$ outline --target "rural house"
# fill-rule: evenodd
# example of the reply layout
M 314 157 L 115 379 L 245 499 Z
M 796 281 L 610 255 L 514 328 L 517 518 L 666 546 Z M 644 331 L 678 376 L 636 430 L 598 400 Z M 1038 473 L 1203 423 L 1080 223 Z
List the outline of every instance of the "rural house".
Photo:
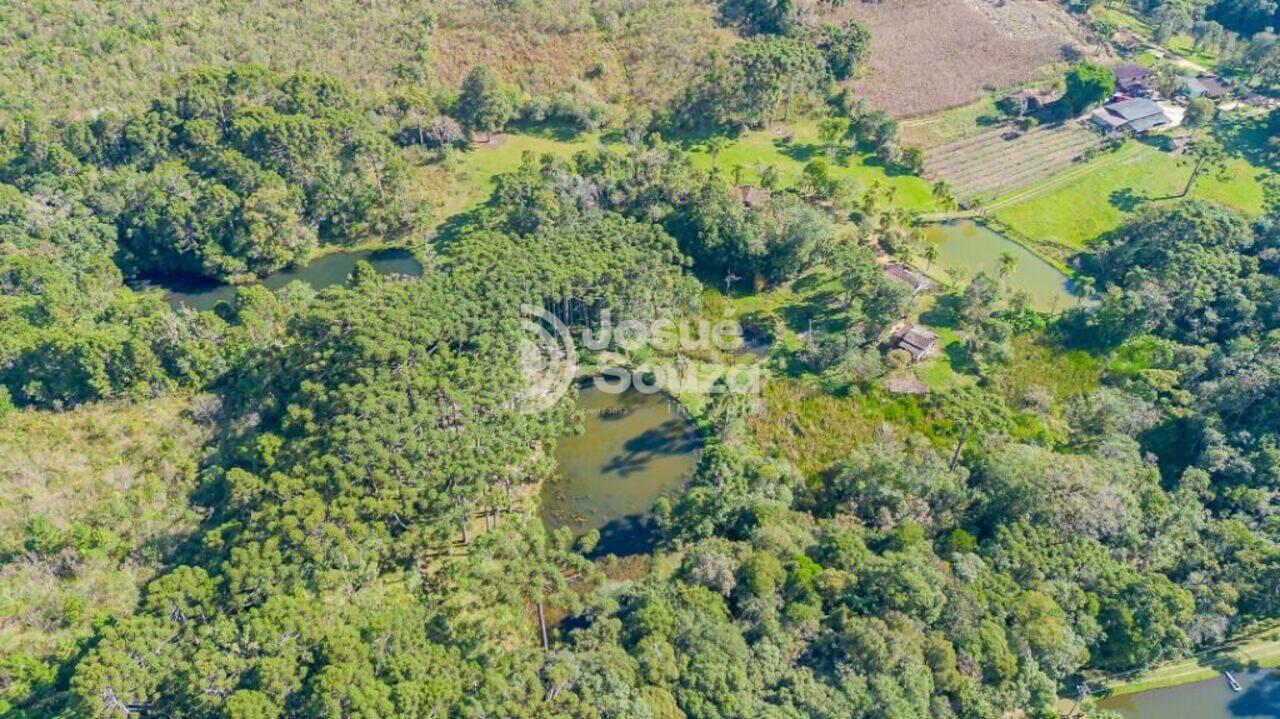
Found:
M 1185 95 L 1190 98 L 1206 97 L 1212 99 L 1218 99 L 1229 95 L 1229 90 L 1223 81 L 1215 76 L 1208 75 L 1200 77 L 1182 77 L 1182 88 Z
M 898 337 L 894 347 L 906 350 L 912 357 L 913 362 L 918 363 L 924 360 L 937 344 L 938 336 L 928 329 L 918 325 L 911 325 Z
M 884 271 L 887 276 L 908 286 L 912 291 L 912 295 L 917 295 L 929 289 L 932 284 L 930 280 L 922 274 L 905 265 L 896 263 L 886 265 Z
M 1149 90 L 1149 85 L 1151 77 L 1151 70 L 1141 65 L 1133 63 L 1123 63 L 1115 67 L 1113 71 L 1115 76 L 1117 89 L 1127 94 L 1146 94 Z
M 1139 135 L 1155 128 L 1171 124 L 1172 121 L 1160 106 L 1152 100 L 1144 98 L 1135 98 L 1109 104 L 1093 112 L 1090 117 L 1093 123 L 1108 132 L 1127 130 Z

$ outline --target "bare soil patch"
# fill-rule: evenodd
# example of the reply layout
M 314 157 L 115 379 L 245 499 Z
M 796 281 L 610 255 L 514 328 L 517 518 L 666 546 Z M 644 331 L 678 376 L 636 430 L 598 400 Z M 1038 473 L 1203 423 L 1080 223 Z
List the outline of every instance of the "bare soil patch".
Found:
M 509 139 L 506 134 L 498 133 L 493 133 L 486 135 L 477 135 L 473 137 L 471 144 L 474 149 L 492 150 L 497 149 L 505 145 Z
M 1096 57 L 1106 52 L 1093 44 L 1084 28 L 1056 3 L 1043 0 L 888 0 L 879 3 L 851 2 L 833 14 L 834 19 L 855 18 L 867 25 L 872 34 L 872 55 L 866 75 L 853 83 L 871 105 L 898 117 L 920 115 L 972 102 L 987 92 L 1040 79 L 1053 64 L 1083 57 Z

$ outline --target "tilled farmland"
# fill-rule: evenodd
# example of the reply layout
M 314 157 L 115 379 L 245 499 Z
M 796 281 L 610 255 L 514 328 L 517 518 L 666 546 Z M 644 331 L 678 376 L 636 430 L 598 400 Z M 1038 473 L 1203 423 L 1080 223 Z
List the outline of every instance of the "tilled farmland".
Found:
M 946 180 L 961 199 L 990 198 L 1025 186 L 1064 170 L 1102 142 L 1100 136 L 1077 122 L 1071 122 L 1058 125 L 1044 126 L 1022 133 L 1003 127 L 933 148 L 926 154 L 926 173 L 930 178 Z

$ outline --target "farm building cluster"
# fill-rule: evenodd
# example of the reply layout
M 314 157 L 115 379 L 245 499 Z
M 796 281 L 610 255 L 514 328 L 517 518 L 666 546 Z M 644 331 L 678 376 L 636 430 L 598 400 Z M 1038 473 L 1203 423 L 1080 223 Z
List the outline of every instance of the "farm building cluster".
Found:
M 1114 67 L 1116 94 L 1102 107 L 1090 114 L 1090 122 L 1106 133 L 1126 132 L 1142 134 L 1161 129 L 1175 127 L 1180 124 L 1186 103 L 1191 99 L 1204 98 L 1219 100 L 1230 96 L 1230 89 L 1222 78 L 1212 75 L 1186 76 L 1178 78 L 1177 89 L 1168 97 L 1156 88 L 1153 75 L 1149 68 L 1135 63 L 1122 63 Z

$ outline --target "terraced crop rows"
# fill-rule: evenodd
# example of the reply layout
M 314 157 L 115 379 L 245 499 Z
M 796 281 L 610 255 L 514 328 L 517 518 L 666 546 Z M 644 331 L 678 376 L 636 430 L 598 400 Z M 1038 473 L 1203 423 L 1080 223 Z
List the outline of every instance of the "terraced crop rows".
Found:
M 926 154 L 926 175 L 932 179 L 945 179 L 959 198 L 966 199 L 995 196 L 1013 190 L 1062 171 L 1101 141 L 1097 134 L 1076 123 L 1040 127 L 1011 139 L 1005 139 L 1011 131 L 1007 126 L 933 148 Z

